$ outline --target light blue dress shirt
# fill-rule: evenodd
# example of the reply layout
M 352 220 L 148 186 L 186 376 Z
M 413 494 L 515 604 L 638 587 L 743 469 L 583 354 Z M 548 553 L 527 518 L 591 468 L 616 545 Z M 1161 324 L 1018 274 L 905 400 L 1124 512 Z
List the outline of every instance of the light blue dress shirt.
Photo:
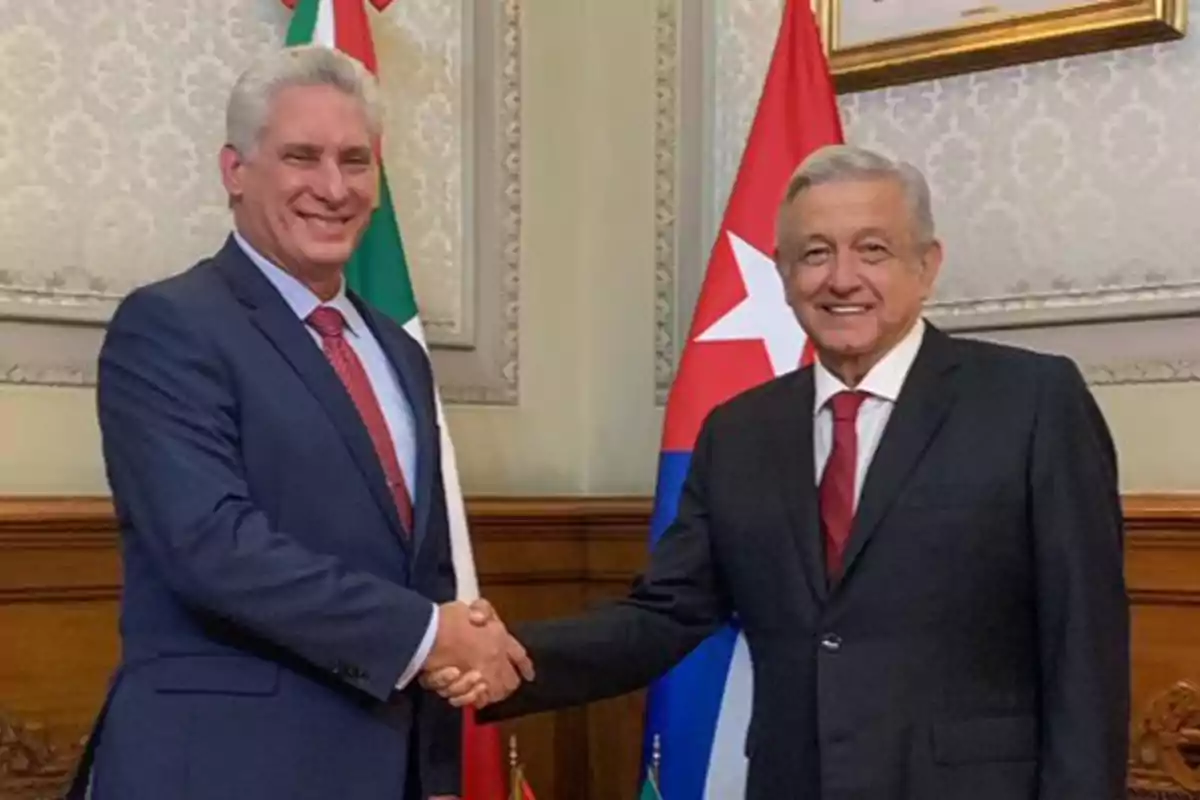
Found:
M 324 305 L 337 309 L 346 321 L 346 340 L 360 360 L 383 413 L 410 496 L 414 497 L 417 457 L 416 432 L 412 409 L 391 363 L 358 310 L 346 295 L 344 280 L 336 296 L 324 304 L 311 290 L 292 275 L 269 261 L 252 247 L 239 233 L 235 231 L 234 239 L 248 257 L 279 292 L 287 304 L 303 323 L 318 306 Z M 396 688 L 403 688 L 414 678 L 427 658 L 435 640 L 438 622 L 438 606 L 434 604 L 429 626 L 415 656 L 397 682 Z M 321 348 L 321 340 L 317 331 L 305 323 L 317 346 Z

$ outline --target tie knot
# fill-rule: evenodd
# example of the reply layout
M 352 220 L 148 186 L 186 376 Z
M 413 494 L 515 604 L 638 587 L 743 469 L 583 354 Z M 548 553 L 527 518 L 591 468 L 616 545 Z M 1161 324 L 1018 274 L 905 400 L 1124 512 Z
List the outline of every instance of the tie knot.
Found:
M 311 312 L 307 319 L 308 323 L 319 333 L 322 338 L 330 338 L 341 337 L 345 328 L 345 318 L 338 309 L 326 306 L 320 306 Z
M 860 406 L 867 397 L 867 393 L 856 391 L 842 391 L 830 397 L 830 406 L 835 421 L 851 421 L 856 419 Z

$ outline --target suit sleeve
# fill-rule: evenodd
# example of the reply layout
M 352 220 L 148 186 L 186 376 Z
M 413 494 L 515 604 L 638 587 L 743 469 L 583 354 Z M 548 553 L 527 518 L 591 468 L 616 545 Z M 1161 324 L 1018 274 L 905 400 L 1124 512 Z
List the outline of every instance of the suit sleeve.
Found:
M 1042 705 L 1041 775 L 1038 797 L 1042 800 L 1114 800 L 1125 797 L 1129 710 L 1129 617 L 1123 566 L 1123 518 L 1118 486 L 1117 459 L 1109 430 L 1077 367 L 1065 359 L 1054 359 L 1044 375 L 1033 444 L 1031 472 L 1032 517 L 1038 584 L 1038 617 Z
M 142 289 L 126 298 L 111 322 L 99 360 L 97 403 L 107 471 L 126 535 L 150 555 L 162 580 L 190 607 L 231 622 L 341 678 L 350 685 L 384 700 L 416 651 L 432 615 L 432 603 L 417 593 L 368 573 L 350 569 L 336 557 L 306 549 L 284 531 L 274 530 L 251 498 L 240 456 L 239 408 L 222 358 L 166 296 Z
M 416 720 L 420 753 L 422 797 L 443 795 L 456 796 L 461 794 L 462 773 L 463 711 L 455 708 L 434 693 L 420 692 L 416 695 Z M 439 465 L 432 493 L 437 502 L 431 519 L 430 532 L 437 530 L 441 545 L 437 562 L 433 596 L 436 602 L 443 603 L 455 600 L 457 593 L 457 581 L 453 562 L 448 519 L 444 503 L 445 493 L 439 458 L 432 460 Z
M 676 518 L 652 551 L 646 573 L 636 580 L 628 597 L 579 617 L 514 626 L 513 633 L 528 651 L 536 671 L 536 679 L 523 685 L 507 700 L 481 710 L 479 719 L 489 721 L 591 702 L 635 691 L 660 677 L 721 626 L 730 616 L 730 602 L 715 559 L 710 538 L 707 488 L 712 437 L 710 421 L 701 432 L 681 494 Z

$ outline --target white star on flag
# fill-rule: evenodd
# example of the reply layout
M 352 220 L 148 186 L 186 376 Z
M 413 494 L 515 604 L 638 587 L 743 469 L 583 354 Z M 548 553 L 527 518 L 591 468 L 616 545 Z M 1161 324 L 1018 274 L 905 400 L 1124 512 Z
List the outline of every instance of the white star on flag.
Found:
M 773 260 L 755 247 L 731 232 L 726 232 L 747 294 L 745 299 L 696 337 L 697 342 L 760 340 L 764 343 L 776 377 L 794 370 L 800 365 L 806 337 L 793 312 L 787 304 L 782 283 Z

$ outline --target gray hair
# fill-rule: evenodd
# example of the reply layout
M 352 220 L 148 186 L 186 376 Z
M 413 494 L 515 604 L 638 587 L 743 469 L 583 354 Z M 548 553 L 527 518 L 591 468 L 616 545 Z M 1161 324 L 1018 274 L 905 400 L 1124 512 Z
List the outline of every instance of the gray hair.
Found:
M 257 61 L 242 73 L 231 91 L 226 110 L 226 142 L 245 157 L 253 153 L 266 126 L 273 100 L 281 90 L 296 86 L 331 86 L 358 100 L 366 114 L 372 136 L 378 135 L 382 127 L 382 110 L 375 78 L 359 61 L 339 51 L 316 45 L 300 45 L 273 51 L 266 57 Z
M 931 196 L 928 184 L 921 172 L 908 163 L 895 161 L 868 149 L 847 145 L 831 145 L 816 150 L 801 163 L 788 182 L 782 205 L 787 206 L 800 194 L 813 186 L 841 181 L 883 179 L 895 180 L 901 187 L 911 213 L 917 244 L 924 245 L 932 243 L 935 235 Z

